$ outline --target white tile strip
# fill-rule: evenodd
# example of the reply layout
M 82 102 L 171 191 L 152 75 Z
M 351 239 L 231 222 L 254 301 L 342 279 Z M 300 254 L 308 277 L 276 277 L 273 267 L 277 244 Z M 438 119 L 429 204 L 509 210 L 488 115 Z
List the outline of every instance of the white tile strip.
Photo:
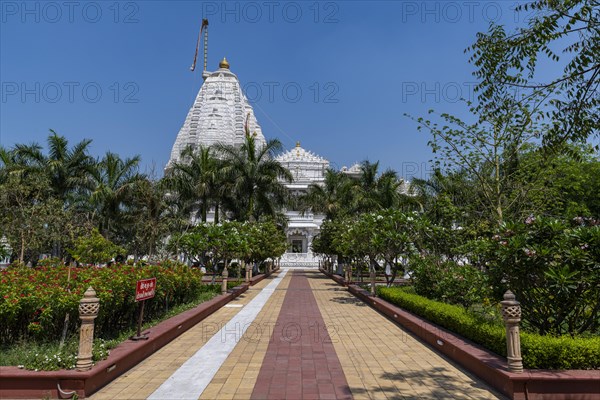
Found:
M 288 268 L 282 268 L 280 274 L 271 282 L 228 322 L 202 347 L 176 371 L 155 391 L 147 398 L 153 400 L 176 399 L 198 399 L 214 377 L 221 366 L 235 347 L 245 331 L 257 316 L 287 272 Z

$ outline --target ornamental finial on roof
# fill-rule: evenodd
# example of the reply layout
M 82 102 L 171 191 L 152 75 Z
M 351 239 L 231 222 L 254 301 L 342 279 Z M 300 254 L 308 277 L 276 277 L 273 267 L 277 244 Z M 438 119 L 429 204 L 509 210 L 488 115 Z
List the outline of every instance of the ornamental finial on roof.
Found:
M 230 67 L 229 63 L 228 62 L 225 57 L 224 57 L 220 63 L 219 64 L 219 68 L 229 69 Z
M 297 148 L 300 147 L 300 141 L 298 141 L 297 140 L 296 145 Z

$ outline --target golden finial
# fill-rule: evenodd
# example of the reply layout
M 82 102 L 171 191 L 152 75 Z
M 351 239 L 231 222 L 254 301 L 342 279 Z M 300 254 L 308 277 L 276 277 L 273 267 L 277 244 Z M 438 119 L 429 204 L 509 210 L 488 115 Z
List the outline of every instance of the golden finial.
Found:
M 300 147 L 300 141 L 298 141 L 297 140 L 296 145 L 297 148 Z
M 228 62 L 225 57 L 224 57 L 220 63 L 219 64 L 219 68 L 229 69 L 230 67 L 229 63 Z

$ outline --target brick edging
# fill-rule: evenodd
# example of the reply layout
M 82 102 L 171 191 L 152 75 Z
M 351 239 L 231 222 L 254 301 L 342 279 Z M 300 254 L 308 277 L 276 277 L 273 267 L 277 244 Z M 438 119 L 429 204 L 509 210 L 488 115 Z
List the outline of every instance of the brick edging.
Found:
M 58 389 L 58 384 L 64 392 L 76 392 L 79 397 L 83 398 L 92 394 L 152 354 L 247 290 L 250 284 L 243 284 L 232 289 L 226 294 L 218 296 L 191 309 L 162 322 L 144 332 L 149 334 L 149 339 L 140 341 L 125 341 L 110 351 L 110 355 L 105 360 L 99 361 L 90 371 L 80 372 L 73 370 L 41 371 L 37 372 L 18 368 L 13 366 L 0 366 L 0 398 L 40 398 L 44 397 L 59 398 L 71 398 L 71 395 L 61 395 Z M 265 278 L 264 274 L 255 282 L 251 282 L 252 285 Z
M 348 285 L 348 291 L 355 296 L 409 331 L 436 350 L 487 382 L 492 387 L 513 399 L 523 400 L 542 399 L 557 400 L 561 399 L 578 400 L 593 400 L 600 399 L 600 370 L 525 370 L 520 374 L 509 372 L 504 359 L 456 334 L 415 315 L 380 298 L 374 297 L 368 292 L 355 285 Z M 343 286 L 343 279 L 321 270 L 324 274 Z
M 268 273 L 261 274 L 251 277 L 249 282 L 250 286 L 254 286 L 255 285 L 261 281 L 268 277 L 279 270 L 279 268 L 277 268 Z

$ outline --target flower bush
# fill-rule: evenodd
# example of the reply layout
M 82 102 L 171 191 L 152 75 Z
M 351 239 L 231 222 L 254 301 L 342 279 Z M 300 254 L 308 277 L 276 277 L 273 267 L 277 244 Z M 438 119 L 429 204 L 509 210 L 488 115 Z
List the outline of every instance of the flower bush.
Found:
M 168 267 L 153 265 L 142 267 L 119 265 L 101 268 L 97 267 L 70 268 L 63 265 L 38 267 L 34 269 L 22 268 L 10 268 L 0 271 L 0 318 L 3 322 L 0 326 L 0 345 L 7 345 L 22 340 L 51 341 L 61 337 L 65 323 L 65 315 L 69 315 L 70 322 L 67 327 L 68 336 L 76 332 L 78 325 L 78 305 L 86 289 L 91 286 L 100 300 L 100 310 L 95 329 L 96 336 L 107 338 L 115 337 L 122 331 L 135 325 L 138 307 L 134 299 L 137 280 L 153 277 L 157 278 L 156 298 L 146 301 L 144 319 L 150 319 L 160 315 L 176 305 L 192 301 L 199 297 L 201 293 L 220 290 L 216 286 L 202 284 L 202 274 L 199 270 L 180 264 L 171 263 Z
M 442 301 L 452 304 L 458 304 L 467 307 L 477 303 L 483 303 L 491 296 L 491 290 L 487 276 L 475 267 L 467 264 L 460 264 L 451 260 L 442 261 L 436 256 L 418 256 L 411 257 L 410 264 L 412 282 L 416 293 L 431 299 Z
M 570 221 L 531 216 L 524 221 L 505 224 L 499 232 L 491 238 L 480 240 L 479 255 L 484 261 L 497 298 L 501 298 L 505 290 L 510 289 L 515 293 L 523 308 L 523 317 L 525 326 L 542 334 L 600 334 L 600 222 L 590 218 L 576 218 Z

